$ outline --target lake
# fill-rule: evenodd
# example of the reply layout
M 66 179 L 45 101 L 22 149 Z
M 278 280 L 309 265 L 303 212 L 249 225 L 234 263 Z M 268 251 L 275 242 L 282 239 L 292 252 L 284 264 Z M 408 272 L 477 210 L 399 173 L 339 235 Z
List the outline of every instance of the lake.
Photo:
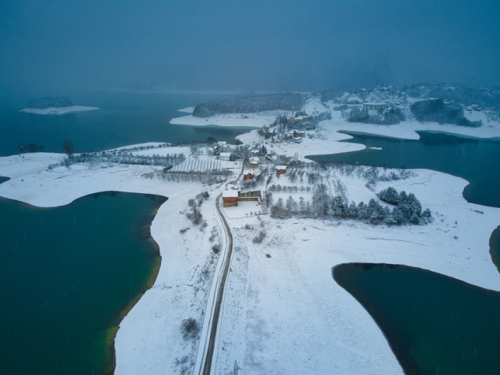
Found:
M 114 367 L 113 340 L 120 320 L 128 310 L 153 283 L 160 265 L 159 249 L 150 236 L 149 227 L 159 206 L 166 200 L 162 197 L 119 193 L 101 193 L 81 198 L 66 206 L 48 209 L 35 207 L 11 200 L 0 199 L 0 260 L 0 328 L 1 332 L 0 353 L 3 374 L 108 374 Z
M 140 94 L 83 90 L 67 94 L 75 104 L 100 107 L 100 110 L 72 113 L 61 115 L 38 115 L 18 112 L 26 106 L 22 100 L 11 101 L 0 106 L 0 156 L 18 154 L 18 144 L 34 143 L 43 145 L 46 152 L 63 152 L 61 145 L 64 139 L 72 141 L 76 152 L 98 151 L 133 144 L 148 142 L 160 142 L 181 143 L 195 141 L 206 141 L 209 136 L 219 141 L 234 143 L 236 136 L 250 130 L 246 127 L 190 126 L 168 124 L 172 118 L 188 115 L 177 110 L 190 106 L 201 99 L 207 99 L 207 95 Z

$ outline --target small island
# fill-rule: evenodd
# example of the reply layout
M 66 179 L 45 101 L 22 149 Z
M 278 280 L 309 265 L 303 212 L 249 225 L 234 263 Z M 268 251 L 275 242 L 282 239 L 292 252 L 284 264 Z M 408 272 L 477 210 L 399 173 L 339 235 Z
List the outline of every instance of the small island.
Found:
M 35 98 L 28 101 L 26 108 L 19 112 L 26 113 L 45 115 L 62 114 L 73 112 L 87 111 L 100 109 L 98 107 L 82 106 L 74 105 L 72 101 L 67 97 L 44 97 L 40 98 Z

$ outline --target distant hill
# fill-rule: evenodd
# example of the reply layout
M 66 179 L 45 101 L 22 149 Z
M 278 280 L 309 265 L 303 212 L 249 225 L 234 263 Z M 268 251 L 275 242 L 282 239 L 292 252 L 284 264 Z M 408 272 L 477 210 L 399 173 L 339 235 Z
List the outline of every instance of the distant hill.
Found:
M 64 107 L 73 106 L 73 102 L 69 98 L 65 97 L 44 97 L 40 98 L 36 98 L 29 100 L 27 104 L 27 108 L 42 109 L 53 108 L 51 107 L 59 108 Z
M 251 113 L 276 110 L 300 110 L 304 103 L 304 97 L 300 94 L 287 93 L 283 94 L 274 94 L 241 98 L 227 98 L 210 101 L 198 104 L 193 111 L 193 116 L 200 117 L 209 117 L 217 114 L 232 113 Z

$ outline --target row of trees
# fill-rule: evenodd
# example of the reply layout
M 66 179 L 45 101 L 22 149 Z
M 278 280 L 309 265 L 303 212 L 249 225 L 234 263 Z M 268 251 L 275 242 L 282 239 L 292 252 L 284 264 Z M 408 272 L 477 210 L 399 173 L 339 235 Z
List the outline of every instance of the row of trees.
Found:
M 44 145 L 39 145 L 35 143 L 30 143 L 28 144 L 20 144 L 18 145 L 18 149 L 20 153 L 33 152 L 43 152 L 45 148 Z
M 210 101 L 198 104 L 193 111 L 193 116 L 200 117 L 209 117 L 217 114 L 232 113 L 252 113 L 265 111 L 282 110 L 289 110 L 301 108 L 304 102 L 304 97 L 300 94 L 285 93 L 281 94 L 275 94 L 238 98 L 227 98 Z
M 226 181 L 228 176 L 232 175 L 232 172 L 228 170 L 210 171 L 202 171 L 195 172 L 191 171 L 185 172 L 170 172 L 158 171 L 145 173 L 141 175 L 141 177 L 151 179 L 156 178 L 164 181 L 179 182 L 200 182 L 204 184 L 211 185 L 222 182 Z
M 74 164 L 81 163 L 86 163 L 92 166 L 98 166 L 102 164 L 112 164 L 149 165 L 160 166 L 169 169 L 185 160 L 184 154 L 180 153 L 176 154 L 160 155 L 155 154 L 151 156 L 141 155 L 135 155 L 131 152 L 123 151 L 116 152 L 106 151 L 90 153 L 84 153 L 74 156 L 72 148 L 66 151 L 70 157 L 64 160 L 60 163 L 49 165 L 49 169 L 61 166 L 65 166 L 68 167 Z
M 343 195 L 329 196 L 327 186 L 323 184 L 320 184 L 315 187 L 311 203 L 300 196 L 298 202 L 290 195 L 285 203 L 282 198 L 277 199 L 276 204 L 272 205 L 272 193 L 268 193 L 266 197 L 267 205 L 271 207 L 270 212 L 272 218 L 278 218 L 282 219 L 289 218 L 296 216 L 324 219 L 328 218 L 358 220 L 372 224 L 403 225 L 407 224 L 416 225 L 421 225 L 429 223 L 433 218 L 429 209 L 422 211 L 422 206 L 413 193 L 407 194 L 403 191 L 397 195 L 397 205 L 391 209 L 387 206 L 382 206 L 379 201 L 372 199 L 367 203 L 363 202 L 356 203 L 352 202 L 349 204 Z M 386 197 L 384 192 L 382 196 Z
M 374 124 L 389 125 L 393 125 L 398 124 L 406 119 L 404 114 L 402 110 L 398 107 L 394 107 L 384 111 L 380 111 L 379 116 L 370 116 L 369 111 L 365 109 L 355 108 L 350 111 L 348 116 L 347 121 L 351 122 L 364 123 Z

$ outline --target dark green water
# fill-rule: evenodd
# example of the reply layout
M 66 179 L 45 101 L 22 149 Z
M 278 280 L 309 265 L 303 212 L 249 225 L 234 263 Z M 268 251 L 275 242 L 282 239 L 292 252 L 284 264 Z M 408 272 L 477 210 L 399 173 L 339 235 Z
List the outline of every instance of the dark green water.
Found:
M 102 193 L 81 198 L 67 206 L 48 209 L 37 208 L 11 200 L 0 199 L 0 356 L 1 374 L 107 374 L 113 367 L 113 339 L 122 314 L 152 283 L 160 262 L 159 252 L 149 233 L 149 226 L 157 209 L 165 197 L 118 193 Z
M 410 267 L 379 264 L 342 264 L 333 269 L 334 280 L 356 298 L 371 315 L 384 333 L 406 374 L 431 375 L 451 374 L 456 375 L 468 374 L 495 375 L 500 373 L 500 294 L 482 289 L 442 275 Z
M 500 176 L 498 164 L 500 157 L 500 139 L 483 139 L 459 137 L 444 133 L 419 132 L 421 139 L 417 141 L 350 133 L 354 138 L 343 142 L 364 144 L 368 147 L 381 147 L 382 150 L 367 149 L 360 151 L 340 154 L 308 156 L 310 159 L 321 162 L 344 162 L 348 163 L 381 166 L 386 166 L 390 168 L 399 168 L 403 166 L 407 168 L 423 168 L 439 171 L 464 178 L 470 183 L 463 191 L 465 199 L 470 202 L 488 206 L 500 207 Z
M 35 143 L 45 145 L 45 152 L 63 152 L 61 145 L 63 140 L 72 140 L 76 152 L 95 151 L 144 142 L 166 142 L 175 143 L 197 141 L 206 141 L 209 136 L 221 141 L 234 142 L 236 136 L 252 129 L 237 127 L 200 126 L 169 125 L 171 118 L 187 115 L 177 110 L 190 106 L 196 101 L 208 97 L 197 95 L 141 94 L 123 93 L 112 93 L 100 91 L 80 91 L 68 94 L 75 104 L 99 107 L 99 110 L 48 116 L 20 113 L 18 112 L 25 107 L 25 100 L 16 100 L 0 106 L 0 156 L 18 154 L 18 144 Z
M 13 201 L 0 199 L 0 356 L 1 374 L 107 374 L 113 369 L 113 340 L 122 312 L 127 310 L 153 281 L 160 263 L 158 251 L 149 234 L 148 226 L 161 202 L 141 195 L 119 194 L 109 195 L 103 194 L 82 198 L 65 207 L 50 209 L 39 209 Z M 234 143 L 234 136 L 250 130 L 246 128 L 176 126 L 168 124 L 171 118 L 186 115 L 177 110 L 189 106 L 201 99 L 210 99 L 205 95 L 178 95 L 115 93 L 93 90 L 65 92 L 45 90 L 34 96 L 68 95 L 75 104 L 100 107 L 95 111 L 73 113 L 57 116 L 43 116 L 19 113 L 29 98 L 3 98 L 0 102 L 0 156 L 18 154 L 18 144 L 35 143 L 45 145 L 45 152 L 62 152 L 61 144 L 64 139 L 72 140 L 76 152 L 94 151 L 144 142 L 163 142 L 180 143 L 205 140 L 209 137 Z M 0 177 L 0 184 L 6 180 Z

